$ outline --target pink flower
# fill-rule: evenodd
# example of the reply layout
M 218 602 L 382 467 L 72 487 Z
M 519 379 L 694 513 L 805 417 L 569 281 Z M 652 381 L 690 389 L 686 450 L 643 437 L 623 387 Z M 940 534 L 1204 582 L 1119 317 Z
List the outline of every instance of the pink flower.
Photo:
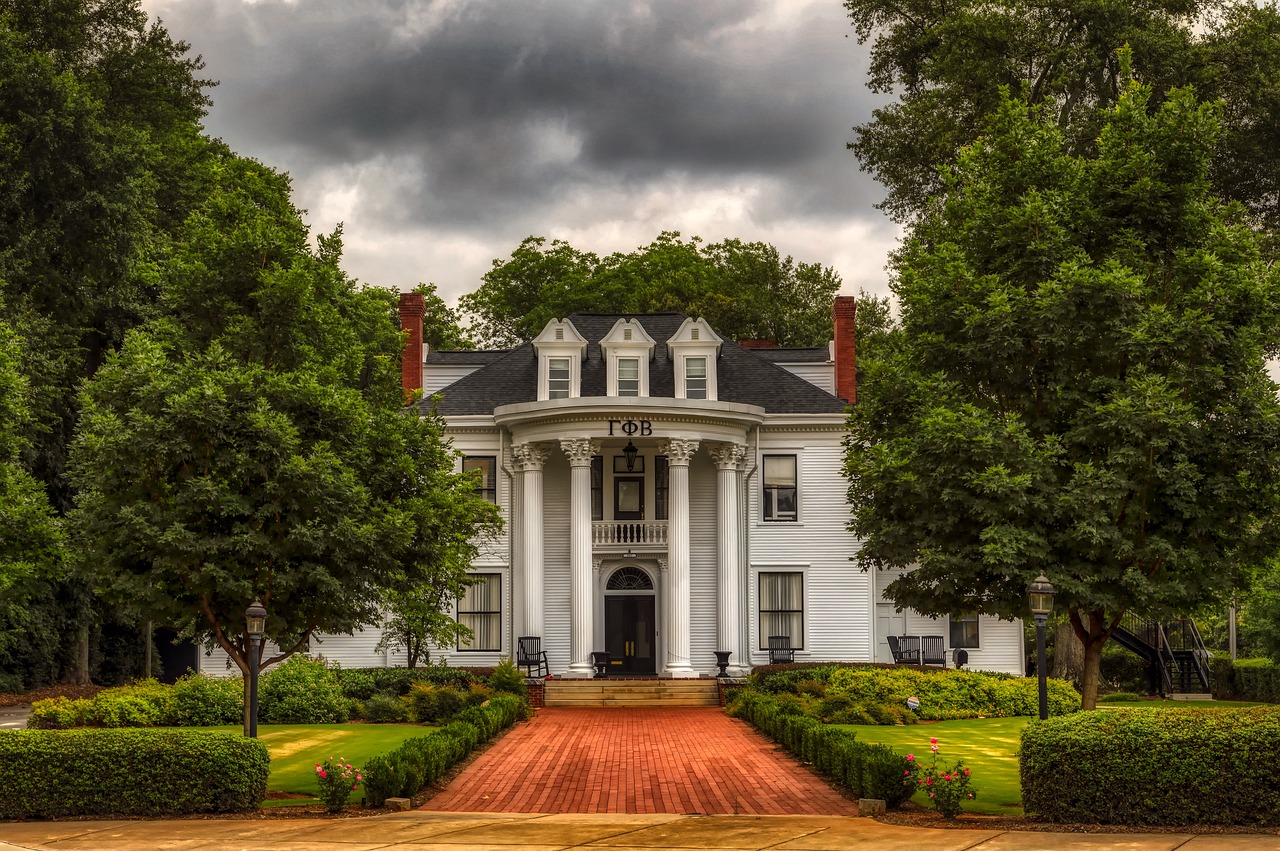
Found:
M 327 773 L 323 770 L 319 772 L 319 776 L 322 778 L 327 778 Z
M 968 777 L 969 775 L 970 777 L 970 769 L 966 768 L 965 768 L 963 772 L 964 776 Z
M 909 768 L 908 770 L 904 770 L 904 776 L 909 776 L 910 774 Z
M 932 746 L 931 744 L 931 749 L 934 753 L 938 752 L 939 748 L 938 745 L 934 744 Z
M 951 774 L 944 774 L 943 779 L 947 781 L 949 781 L 953 778 Z
M 935 796 L 933 792 L 930 792 L 929 795 L 930 798 L 934 798 Z
M 926 784 L 932 786 L 934 781 L 932 777 L 928 777 L 930 778 L 926 778 Z
M 971 799 L 974 797 L 973 794 L 974 793 L 970 793 L 966 796 Z
M 937 740 L 938 741 L 936 737 L 930 739 L 930 743 L 933 744 L 937 744 Z
M 914 755 L 909 753 L 906 757 L 906 761 L 911 762 L 915 760 Z

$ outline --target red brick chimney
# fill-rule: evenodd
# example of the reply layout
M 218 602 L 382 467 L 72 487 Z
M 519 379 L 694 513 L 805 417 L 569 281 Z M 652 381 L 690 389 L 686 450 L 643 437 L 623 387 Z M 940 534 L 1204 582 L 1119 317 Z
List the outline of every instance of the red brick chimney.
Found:
M 402 387 L 407 401 L 417 391 L 423 388 L 423 317 L 425 310 L 424 295 L 415 293 L 402 293 L 399 297 L 399 311 L 403 330 L 408 332 L 402 356 Z
M 835 380 L 835 395 L 852 405 L 856 403 L 856 356 L 855 351 L 856 329 L 856 299 L 851 296 L 838 296 L 834 299 L 833 308 Z
M 780 347 L 776 340 L 768 339 L 743 339 L 738 341 L 738 344 L 744 348 L 755 349 L 776 349 Z

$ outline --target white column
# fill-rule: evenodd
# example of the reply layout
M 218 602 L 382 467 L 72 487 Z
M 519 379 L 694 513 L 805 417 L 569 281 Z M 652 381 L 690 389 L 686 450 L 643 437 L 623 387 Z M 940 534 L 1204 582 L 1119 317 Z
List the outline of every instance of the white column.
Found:
M 591 658 L 593 638 L 593 612 L 591 514 L 591 457 L 599 452 L 598 442 L 585 438 L 560 439 L 560 446 L 569 459 L 571 468 L 571 524 L 570 533 L 571 613 L 570 676 L 592 677 L 594 671 Z
M 717 493 L 718 497 L 717 510 L 718 611 L 717 650 L 730 651 L 731 674 L 738 675 L 746 668 L 740 642 L 742 617 L 741 606 L 740 555 L 741 513 L 739 509 L 739 466 L 745 455 L 745 446 L 726 442 L 713 448 L 710 453 L 718 468 Z
M 698 447 L 698 440 L 673 439 L 666 442 L 665 454 L 668 460 L 669 483 L 668 560 L 668 582 L 666 607 L 666 674 L 675 677 L 697 677 L 690 658 L 690 540 L 689 501 L 689 464 Z
M 519 545 L 521 554 L 522 618 L 523 634 L 544 638 L 544 561 L 543 538 L 543 468 L 549 454 L 547 449 L 537 444 L 526 443 L 513 445 L 513 454 L 521 473 L 521 527 Z

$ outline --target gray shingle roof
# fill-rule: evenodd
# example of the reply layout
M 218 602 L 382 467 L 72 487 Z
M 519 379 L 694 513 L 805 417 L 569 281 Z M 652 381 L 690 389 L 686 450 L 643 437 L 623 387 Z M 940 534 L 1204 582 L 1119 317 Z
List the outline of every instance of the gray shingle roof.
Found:
M 843 413 L 846 403 L 776 365 L 777 355 L 761 357 L 761 351 L 799 353 L 797 360 L 808 361 L 814 357 L 809 352 L 821 352 L 823 361 L 828 356 L 825 348 L 789 350 L 750 350 L 726 339 L 717 362 L 719 400 L 759 406 L 769 413 Z M 484 353 L 500 355 L 483 367 L 440 391 L 437 409 L 444 416 L 492 413 L 500 405 L 537 400 L 537 368 L 536 351 L 530 342 L 504 353 Z M 588 342 L 581 373 L 581 396 L 602 398 L 607 392 L 606 366 L 599 343 L 621 317 L 636 319 L 657 343 L 649 367 L 649 397 L 674 397 L 674 372 L 665 341 L 674 335 L 687 316 L 674 313 L 633 315 L 588 313 L 574 313 L 568 318 Z M 456 363 L 475 362 L 458 359 Z

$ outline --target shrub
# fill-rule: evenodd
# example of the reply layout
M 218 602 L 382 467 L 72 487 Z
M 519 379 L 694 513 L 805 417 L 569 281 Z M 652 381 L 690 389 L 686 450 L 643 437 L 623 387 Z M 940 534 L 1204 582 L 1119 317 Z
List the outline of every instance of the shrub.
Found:
M 513 694 L 523 698 L 527 698 L 528 690 L 524 676 L 515 665 L 511 658 L 503 658 L 488 679 L 488 686 L 496 692 Z
M 405 699 L 412 718 L 416 723 L 435 723 L 447 721 L 460 711 L 467 704 L 467 695 L 452 686 L 439 686 L 428 683 L 414 683 Z
M 1147 696 L 1133 692 L 1115 692 L 1098 698 L 1098 703 L 1106 703 L 1129 702 L 1144 700 Z
M 1237 699 L 1261 702 L 1280 703 L 1280 666 L 1267 658 L 1239 658 L 1233 661 L 1225 655 L 1219 655 L 1212 658 L 1213 688 L 1214 696 L 1223 699 Z
M 483 681 L 475 673 L 463 669 L 434 665 L 420 668 L 356 668 L 335 670 L 345 696 L 365 701 L 375 693 L 383 693 L 402 696 L 407 695 L 414 683 L 427 683 L 465 689 L 472 683 Z
M 1246 710 L 1172 709 L 1159 712 L 1121 709 L 1078 714 L 1030 724 L 1024 729 L 1019 757 L 1024 811 L 1028 814 L 1051 821 L 1157 825 L 1216 824 L 1280 824 L 1280 788 L 1274 781 L 1280 773 L 1280 709 L 1261 707 Z
M 363 779 L 359 769 L 341 757 L 336 760 L 331 757 L 322 763 L 315 764 L 315 775 L 319 793 L 318 798 L 325 804 L 328 813 L 340 813 L 344 808 L 351 793 L 359 788 L 359 784 Z
M 365 764 L 366 799 L 374 806 L 381 806 L 387 797 L 398 796 L 411 797 L 425 786 L 435 782 L 453 765 L 464 757 L 479 744 L 514 723 L 522 715 L 522 701 L 514 695 L 502 694 L 494 697 L 485 705 L 465 709 L 447 726 L 423 736 L 407 740 L 390 753 L 372 758 Z
M 33 701 L 31 713 L 28 719 L 27 726 L 32 729 L 68 729 L 85 725 L 85 719 L 90 703 L 90 699 L 70 699 L 62 697 Z
M 483 683 L 471 683 L 465 693 L 464 701 L 468 707 L 479 706 L 486 702 L 493 696 L 493 690 Z
M 1038 693 L 1036 679 L 984 672 L 957 670 L 933 670 L 899 666 L 889 668 L 864 666 L 834 668 L 828 675 L 828 694 L 846 694 L 874 716 L 890 717 L 889 724 L 910 717 L 898 710 L 910 695 L 920 699 L 917 717 L 929 720 L 953 719 L 959 717 L 1001 717 L 1038 714 Z M 1049 709 L 1051 715 L 1062 715 L 1080 710 L 1080 696 L 1070 684 L 1060 680 L 1050 680 L 1048 684 Z M 776 684 L 781 677 L 775 677 L 772 682 Z
M 790 711 L 782 697 L 744 690 L 734 701 L 730 714 L 744 719 L 800 759 L 810 763 L 818 770 L 849 790 L 852 796 L 884 799 L 890 807 L 895 807 L 914 793 L 914 787 L 904 786 L 903 779 L 909 769 L 906 758 L 886 746 L 858 742 L 854 732 L 824 725 L 817 720 Z
M 295 655 L 261 678 L 259 689 L 259 718 L 265 723 L 340 723 L 348 719 L 348 703 L 342 692 L 337 676 L 323 661 L 314 660 L 302 655 Z
M 165 730 L 77 730 L 57 732 L 30 730 L 0 733 L 0 818 L 45 818 L 82 815 L 162 815 L 242 811 L 256 808 L 265 795 L 269 765 L 267 749 L 260 741 L 221 731 Z
M 181 726 L 211 726 L 241 723 L 243 716 L 243 680 L 239 678 L 213 678 L 198 674 L 189 674 L 179 679 L 173 686 L 173 696 L 175 723 Z
M 939 764 L 939 746 L 936 738 L 930 738 L 932 758 L 929 765 L 924 765 L 911 754 L 906 757 L 910 765 L 903 781 L 909 789 L 913 783 L 917 789 L 925 790 L 932 805 L 946 819 L 955 818 L 961 811 L 963 801 L 975 798 L 977 790 L 971 787 L 971 770 L 958 761 L 951 765 Z
M 409 710 L 402 699 L 384 694 L 375 694 L 363 703 L 363 719 L 373 723 L 400 723 L 408 721 L 410 716 Z
M 160 725 L 160 721 L 152 703 L 137 695 L 125 694 L 109 694 L 104 692 L 91 700 L 85 715 L 86 725 L 111 728 L 132 727 L 147 727 Z

